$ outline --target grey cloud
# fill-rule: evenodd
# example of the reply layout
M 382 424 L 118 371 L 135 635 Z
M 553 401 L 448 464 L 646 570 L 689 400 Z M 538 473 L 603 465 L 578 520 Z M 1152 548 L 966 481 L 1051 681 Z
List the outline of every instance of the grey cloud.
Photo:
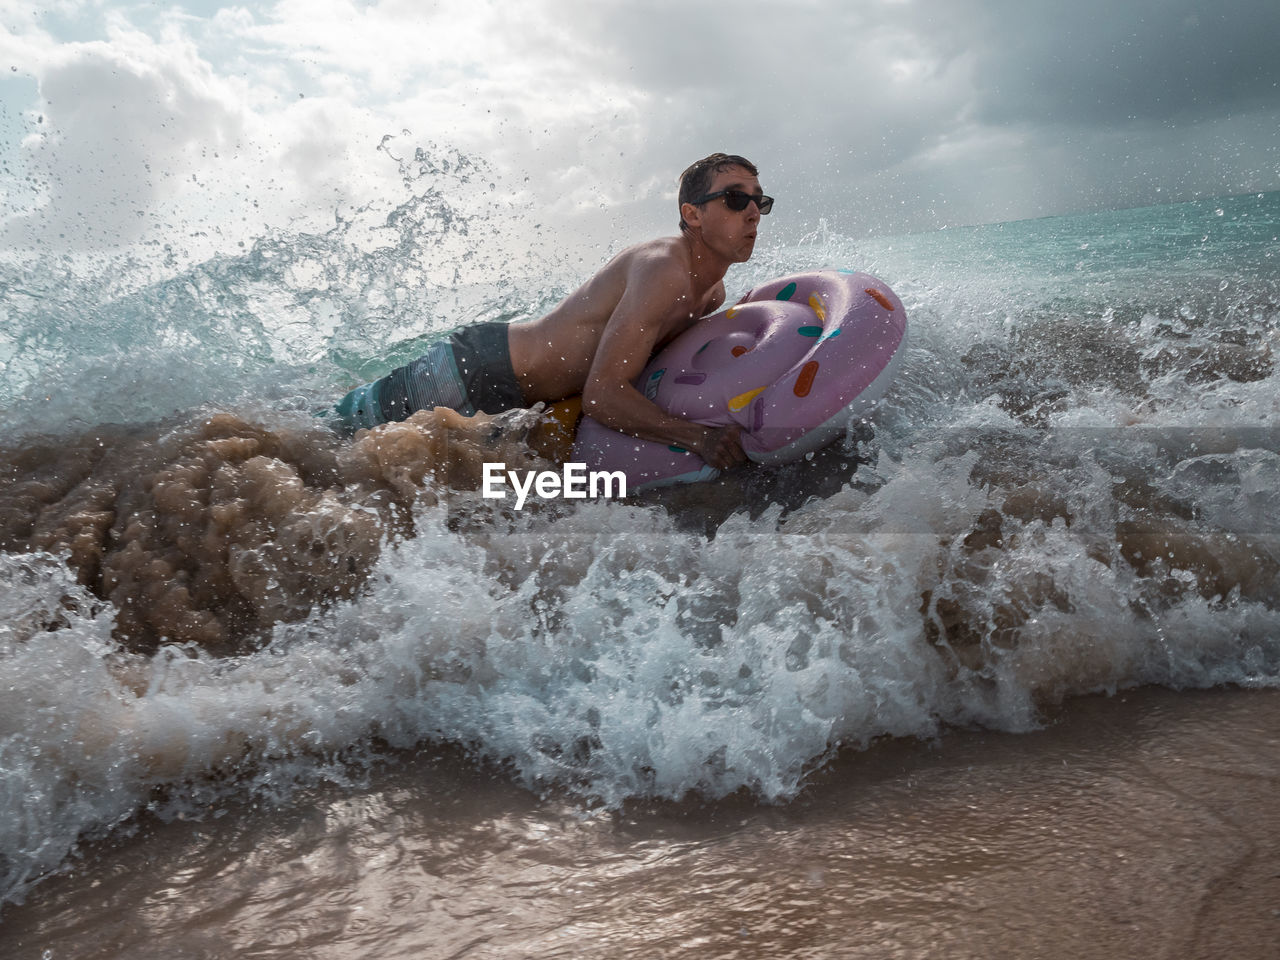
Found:
M 646 95 L 644 150 L 627 157 L 626 178 L 642 183 L 658 172 L 674 194 L 675 177 L 687 163 L 713 150 L 740 151 L 760 163 L 766 187 L 792 197 L 778 208 L 796 222 L 837 208 L 849 210 L 854 179 L 893 170 L 934 145 L 960 123 L 970 99 L 961 51 L 948 31 L 921 32 L 910 9 L 905 15 L 892 5 L 742 2 L 733 6 L 673 3 L 587 3 L 576 0 L 557 4 L 549 26 L 519 24 L 527 56 L 548 48 L 550 30 L 569 31 L 582 81 L 629 84 Z
M 822 218 L 841 233 L 887 232 L 1280 187 L 1280 59 L 1270 49 L 1280 32 L 1280 5 L 1271 0 L 1230 0 L 1212 9 L 1201 0 L 1080 0 L 1072 5 L 1008 0 L 743 0 L 730 6 L 695 0 L 539 0 L 479 16 L 474 49 L 463 42 L 443 71 L 431 25 L 414 21 L 373 23 L 364 41 L 377 45 L 380 29 L 421 30 L 422 67 L 400 65 L 403 89 L 415 91 L 414 108 L 376 98 L 385 83 L 355 84 L 368 70 L 366 59 L 337 43 L 325 47 L 317 86 L 332 91 L 282 113 L 260 105 L 297 55 L 287 22 L 263 29 L 235 22 L 268 51 L 215 69 L 194 54 L 183 62 L 153 51 L 141 66 L 107 44 L 83 46 L 40 77 L 50 136 L 27 157 L 52 182 L 51 204 L 23 223 L 30 234 L 91 229 L 128 238 L 144 229 L 134 211 L 156 208 L 175 182 L 148 175 L 145 165 L 189 179 L 194 152 L 246 136 L 243 124 L 279 141 L 273 155 L 290 202 L 312 203 L 377 172 L 360 157 L 375 156 L 377 134 L 402 130 L 484 157 L 509 192 L 530 199 L 537 220 L 575 240 L 601 245 L 675 227 L 675 178 L 687 163 L 715 149 L 743 153 L 760 164 L 763 184 L 780 201 L 768 229 L 777 237 L 807 232 Z M 260 106 L 228 104 L 229 79 L 249 64 L 263 68 L 244 74 Z M 212 43 L 225 53 L 241 35 L 214 30 Z
M 1280 59 L 1275 52 L 1280 33 L 1280 5 L 1271 0 L 1234 0 L 1212 5 L 1200 0 L 1084 0 L 1069 4 L 1031 4 L 1009 0 L 963 0 L 948 9 L 955 30 L 976 53 L 975 83 L 981 119 L 991 122 L 1057 122 L 1114 124 L 1146 119 L 1191 121 L 1229 111 L 1275 105 L 1280 94 Z
M 233 144 L 239 133 L 239 120 L 225 105 L 190 83 L 190 74 L 161 64 L 141 64 L 106 45 L 85 45 L 41 76 L 40 91 L 45 117 L 42 137 L 28 147 L 28 165 L 47 186 L 46 204 L 32 214 L 11 219 L 3 228 L 11 240 L 23 246 L 57 238 L 61 245 L 91 248 L 133 241 L 154 228 L 145 217 L 169 188 L 163 179 L 193 165 L 179 159 L 188 150 L 214 151 Z
M 1196 194 L 1273 188 L 1280 183 L 1280 60 L 1273 48 L 1280 31 L 1280 5 L 1271 0 L 1233 0 L 1211 7 L 1202 0 L 1084 0 L 1071 4 L 999 0 L 899 3 L 739 3 L 730 8 L 717 5 L 590 3 L 574 0 L 558 5 L 592 71 L 631 80 L 653 95 L 652 136 L 643 159 L 677 170 L 703 147 L 740 150 L 762 164 L 766 185 L 790 197 L 777 209 L 809 223 L 824 215 L 850 232 L 906 229 L 1174 199 Z

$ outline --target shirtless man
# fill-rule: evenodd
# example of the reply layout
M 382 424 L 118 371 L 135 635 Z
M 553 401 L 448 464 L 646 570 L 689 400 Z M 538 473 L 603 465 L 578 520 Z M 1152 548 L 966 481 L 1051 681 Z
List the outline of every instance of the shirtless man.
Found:
M 723 469 L 745 461 L 737 426 L 710 428 L 665 413 L 631 384 L 654 353 L 679 334 L 722 305 L 726 296 L 723 278 L 730 264 L 748 261 L 753 251 L 760 217 L 770 211 L 773 199 L 763 196 L 754 165 L 741 157 L 716 153 L 692 165 L 682 175 L 679 195 L 681 235 L 643 243 L 626 249 L 547 315 L 537 320 L 510 324 L 477 324 L 457 330 L 449 340 L 434 345 L 424 357 L 376 382 L 354 390 L 337 406 L 340 417 L 353 428 L 406 418 L 418 409 L 444 405 L 468 414 L 481 410 L 491 413 L 582 393 L 584 413 L 615 430 L 644 439 L 677 445 L 698 453 L 711 467 Z

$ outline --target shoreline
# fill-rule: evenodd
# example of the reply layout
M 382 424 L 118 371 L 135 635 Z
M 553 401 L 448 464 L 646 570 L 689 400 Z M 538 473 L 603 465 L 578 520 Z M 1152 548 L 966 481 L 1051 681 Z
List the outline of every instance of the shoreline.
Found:
M 1144 688 L 1070 701 L 1043 730 L 1025 734 L 949 730 L 935 744 L 891 740 L 839 755 L 792 803 L 771 807 L 740 799 L 637 807 L 611 816 L 537 796 L 447 750 L 407 755 L 373 772 L 366 788 L 308 790 L 285 809 L 229 803 L 202 821 L 137 821 L 135 835 L 110 838 L 0 915 L 0 952 L 15 956 L 185 956 L 356 957 L 379 951 L 425 957 L 592 956 L 1095 957 L 1271 957 L 1280 928 L 1280 690 L 1181 691 Z

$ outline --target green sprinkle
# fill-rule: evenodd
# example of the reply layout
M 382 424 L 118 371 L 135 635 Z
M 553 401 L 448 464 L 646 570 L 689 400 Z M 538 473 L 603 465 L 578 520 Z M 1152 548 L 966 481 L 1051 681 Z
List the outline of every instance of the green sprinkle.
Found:
M 795 294 L 797 286 L 795 282 L 792 282 L 780 290 L 776 297 L 777 300 L 788 301 Z

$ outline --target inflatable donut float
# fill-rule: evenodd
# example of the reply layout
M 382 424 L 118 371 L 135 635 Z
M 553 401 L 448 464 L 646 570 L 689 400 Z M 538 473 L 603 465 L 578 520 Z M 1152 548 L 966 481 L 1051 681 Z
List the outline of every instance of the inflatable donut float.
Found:
M 756 287 L 739 304 L 699 321 L 655 356 L 634 383 L 638 390 L 670 414 L 709 426 L 741 425 L 741 446 L 752 461 L 769 464 L 793 462 L 839 438 L 853 419 L 863 414 L 884 395 L 903 358 L 906 339 L 906 315 L 900 299 L 881 281 L 867 273 L 820 271 L 781 278 Z M 626 436 L 584 416 L 578 430 L 572 456 L 591 470 L 625 472 L 629 490 L 714 479 L 720 472 L 683 448 Z

